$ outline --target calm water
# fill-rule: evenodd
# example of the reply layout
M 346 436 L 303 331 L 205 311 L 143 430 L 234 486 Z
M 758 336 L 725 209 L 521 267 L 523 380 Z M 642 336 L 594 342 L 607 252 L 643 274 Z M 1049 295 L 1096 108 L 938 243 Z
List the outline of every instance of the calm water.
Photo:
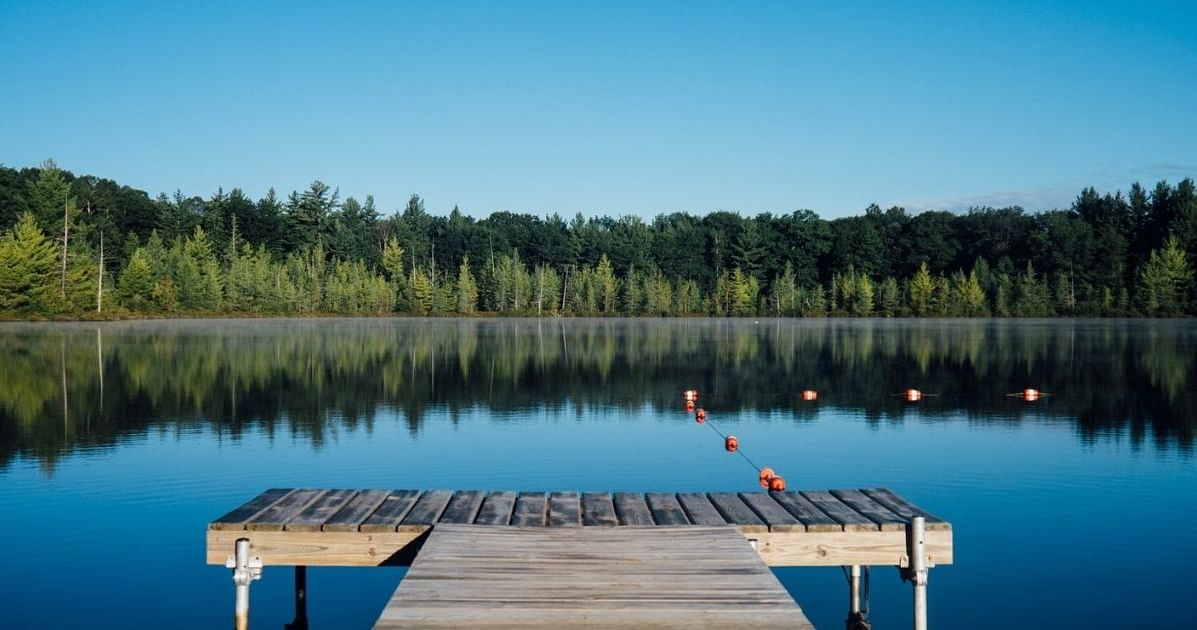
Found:
M 680 391 L 697 386 L 712 419 L 736 433 L 751 459 L 779 470 L 794 488 L 888 486 L 955 523 L 957 564 L 931 570 L 930 619 L 937 628 L 1197 627 L 1189 582 L 1197 562 L 1197 470 L 1193 434 L 1197 419 L 1197 323 L 1190 321 L 1042 321 L 564 320 L 266 320 L 0 325 L 0 627 L 225 627 L 232 613 L 230 572 L 203 564 L 205 523 L 268 486 L 756 491 L 756 473 L 680 410 Z M 403 574 L 401 568 L 311 570 L 311 618 L 316 627 L 368 627 Z M 820 628 L 843 627 L 845 583 L 838 569 L 784 569 L 777 573 Z M 290 569 L 270 567 L 252 589 L 255 627 L 279 627 L 290 618 Z M 877 568 L 872 575 L 872 611 L 877 627 L 908 627 L 909 591 L 892 568 Z M 1007 395 L 1030 385 L 1052 394 L 1033 405 Z M 933 395 L 914 406 L 892 395 L 909 386 Z M 804 387 L 820 391 L 816 405 L 798 399 Z

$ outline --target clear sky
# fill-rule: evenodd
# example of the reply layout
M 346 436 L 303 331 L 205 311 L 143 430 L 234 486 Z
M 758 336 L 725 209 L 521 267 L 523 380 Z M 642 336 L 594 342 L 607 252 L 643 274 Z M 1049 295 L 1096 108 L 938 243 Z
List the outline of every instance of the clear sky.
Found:
M 1117 2 L 776 2 L 328 2 L 85 2 L 0 0 L 0 164 L 31 167 L 52 156 L 64 169 L 103 176 L 149 191 L 207 195 L 237 186 L 256 198 L 272 186 L 284 193 L 320 179 L 359 199 L 372 193 L 385 213 L 402 206 L 410 194 L 419 192 L 432 212 L 443 213 L 455 204 L 476 217 L 495 211 L 654 215 L 666 211 L 788 212 L 807 207 L 827 217 L 858 213 L 870 203 L 956 209 L 981 204 L 1020 204 L 1033 210 L 1067 206 L 1084 185 L 1110 190 L 1197 175 L 1197 3 Z

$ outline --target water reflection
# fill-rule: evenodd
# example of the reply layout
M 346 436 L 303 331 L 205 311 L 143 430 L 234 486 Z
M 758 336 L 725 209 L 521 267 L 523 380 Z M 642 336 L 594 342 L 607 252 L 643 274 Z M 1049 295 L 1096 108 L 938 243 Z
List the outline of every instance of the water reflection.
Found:
M 319 448 L 329 433 L 342 428 L 370 427 L 380 409 L 397 409 L 411 431 L 417 433 L 428 408 L 447 408 L 452 416 L 479 405 L 509 419 L 528 409 L 566 410 L 580 407 L 673 408 L 679 391 L 693 385 L 704 391 L 704 405 L 715 410 L 785 410 L 802 421 L 828 405 L 858 411 L 872 422 L 900 421 L 910 410 L 894 393 L 915 386 L 932 395 L 918 405 L 921 417 L 966 417 L 972 420 L 1015 422 L 1032 415 L 1074 422 L 1080 440 L 1114 434 L 1191 454 L 1197 407 L 1194 382 L 1197 324 L 1181 321 L 1144 321 L 592 320 L 337 320 L 170 321 L 93 324 L 8 324 L 0 327 L 0 468 L 17 456 L 36 458 L 49 471 L 65 451 L 108 445 L 153 428 L 186 429 L 201 427 L 234 437 L 249 429 L 295 434 Z M 1007 395 L 1029 385 L 1052 394 L 1033 406 Z M 804 387 L 820 390 L 818 407 L 799 399 Z

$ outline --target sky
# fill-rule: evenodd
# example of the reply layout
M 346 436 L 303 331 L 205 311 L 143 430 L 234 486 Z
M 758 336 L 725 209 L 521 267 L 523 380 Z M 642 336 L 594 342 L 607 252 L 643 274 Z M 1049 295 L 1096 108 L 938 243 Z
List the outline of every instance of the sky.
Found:
M 871 203 L 919 210 L 1017 204 L 1034 211 L 1067 206 L 1086 185 L 1109 191 L 1197 176 L 1197 3 L 1189 2 L 637 2 L 572 0 L 568 2 L 90 2 L 0 0 L 0 165 L 21 168 L 52 158 L 67 170 L 106 177 L 147 191 L 203 195 L 239 187 L 256 199 L 272 187 L 285 194 L 318 179 L 360 200 L 371 193 L 384 214 L 402 207 L 414 192 L 438 215 L 455 206 L 476 217 L 499 211 L 591 216 L 727 210 L 750 214 L 811 209 L 828 218 L 858 214 Z

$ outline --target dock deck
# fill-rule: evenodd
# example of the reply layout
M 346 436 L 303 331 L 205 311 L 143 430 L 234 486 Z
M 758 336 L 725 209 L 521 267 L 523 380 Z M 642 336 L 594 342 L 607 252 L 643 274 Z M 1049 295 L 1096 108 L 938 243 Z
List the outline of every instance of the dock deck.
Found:
M 683 584 L 685 563 L 672 564 L 667 558 L 701 556 L 730 546 L 737 536 L 740 552 L 728 556 L 730 562 L 747 572 L 744 555 L 765 566 L 844 566 L 853 568 L 852 592 L 858 594 L 859 567 L 895 566 L 907 569 L 916 585 L 916 618 L 926 584 L 926 568 L 953 563 L 952 526 L 885 488 L 818 491 L 675 493 L 270 489 L 208 524 L 207 562 L 233 568 L 240 601 L 248 602 L 248 586 L 264 566 L 296 566 L 297 620 L 308 566 L 412 566 L 380 621 L 382 627 L 428 627 L 432 617 L 449 618 L 479 614 L 499 620 L 531 606 L 528 599 L 506 606 L 493 605 L 497 593 L 525 587 L 495 583 L 488 571 L 526 575 L 529 584 L 567 583 L 571 575 L 602 580 L 625 568 L 633 581 L 647 579 L 618 548 L 670 548 L 670 554 L 653 554 L 651 564 Z M 562 589 L 559 600 L 541 599 L 535 606 L 544 616 L 554 606 L 575 621 L 605 610 L 602 625 L 614 625 L 620 617 L 597 602 L 619 602 L 619 597 Z M 629 618 L 628 624 L 667 626 L 644 598 L 624 601 L 626 610 L 640 610 L 645 615 Z M 536 559 L 535 548 L 544 551 L 542 561 L 529 560 L 517 570 L 504 560 L 501 543 L 518 545 Z M 455 589 L 467 583 L 476 597 L 468 603 L 437 591 L 437 586 Z M 755 568 L 741 576 L 746 581 L 763 579 Z M 584 551 L 591 547 L 606 549 L 604 560 Z M 700 581 L 722 583 L 725 575 L 705 577 Z M 761 609 L 763 624 L 770 615 L 787 613 Z M 497 563 L 490 569 L 475 563 L 485 558 Z M 663 607 L 680 606 L 680 600 L 662 600 Z M 761 593 L 776 596 L 779 583 Z M 789 599 L 790 613 L 802 611 Z M 464 545 L 457 556 L 446 550 Z

